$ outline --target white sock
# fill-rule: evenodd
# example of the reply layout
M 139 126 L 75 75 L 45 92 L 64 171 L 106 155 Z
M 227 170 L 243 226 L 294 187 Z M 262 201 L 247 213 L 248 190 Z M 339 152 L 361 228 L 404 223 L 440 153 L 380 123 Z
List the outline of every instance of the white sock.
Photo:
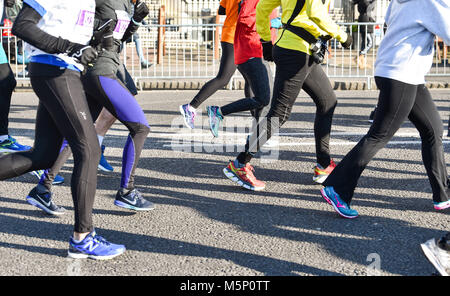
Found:
M 97 135 L 99 143 L 100 147 L 101 146 L 104 138 L 103 136 Z
M 77 243 L 77 244 L 81 242 L 83 240 L 75 240 L 72 236 L 72 240 L 76 243 Z
M 2 142 L 8 139 L 8 135 L 0 135 L 0 142 Z

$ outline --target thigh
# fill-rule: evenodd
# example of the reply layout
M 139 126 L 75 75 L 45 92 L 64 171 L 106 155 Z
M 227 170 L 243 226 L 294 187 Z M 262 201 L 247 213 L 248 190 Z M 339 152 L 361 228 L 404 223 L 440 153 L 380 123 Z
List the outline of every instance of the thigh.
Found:
M 31 77 L 33 88 L 40 100 L 40 104 L 45 107 L 48 117 L 52 119 L 53 123 L 47 122 L 48 127 L 58 131 L 68 141 L 74 151 L 80 144 L 84 144 L 85 139 L 96 139 L 96 136 L 92 119 L 88 106 L 85 94 L 79 76 L 75 71 L 67 70 L 64 74 L 56 77 Z M 37 129 L 42 129 L 39 125 Z M 39 141 L 38 136 L 35 140 Z M 56 145 L 60 148 L 61 144 Z
M 276 71 L 273 92 L 271 109 L 268 116 L 277 116 L 281 118 L 289 116 L 290 111 L 295 101 L 296 100 L 305 80 L 308 75 L 313 62 L 309 58 L 307 54 L 297 51 L 284 49 L 276 46 L 274 48 L 274 59 L 276 66 Z
M 229 80 L 235 72 L 236 71 L 236 67 L 234 59 L 234 48 L 233 44 L 225 42 L 221 42 L 222 53 L 220 62 L 219 71 L 217 77 Z
M 378 138 L 382 138 L 386 136 L 392 137 L 409 115 L 413 107 L 417 92 L 417 86 L 408 84 L 391 79 L 379 77 L 375 77 L 376 84 L 380 90 L 378 103 L 374 120 L 370 128 L 368 133 L 371 137 Z
M 39 156 L 37 158 L 44 158 L 44 154 L 52 157 L 56 160 L 59 153 L 63 141 L 63 137 L 59 130 L 57 123 L 53 119 L 53 118 L 44 105 L 40 102 L 39 102 L 36 115 L 34 148 L 33 153 Z
M 114 76 L 97 76 L 94 75 L 83 78 L 83 83 L 89 96 L 96 100 L 111 113 L 115 117 L 123 123 L 132 122 L 140 123 L 148 126 L 148 122 L 142 109 L 134 97 L 124 85 L 123 83 Z
M 238 68 L 241 73 L 246 81 L 250 86 L 255 97 L 263 99 L 269 98 L 270 94 L 270 90 L 269 81 L 267 70 L 265 66 L 260 58 L 254 58 L 238 66 Z
M 412 109 L 408 117 L 418 130 L 421 134 L 430 133 L 433 135 L 437 135 L 441 136 L 443 133 L 443 122 L 435 104 L 430 93 L 425 85 L 419 85 L 418 88 L 416 98 Z
M 330 81 L 328 77 L 319 64 L 315 64 L 312 68 L 303 85 L 303 89 L 313 100 L 317 107 L 319 111 L 325 111 L 335 106 L 336 104 L 336 97 Z

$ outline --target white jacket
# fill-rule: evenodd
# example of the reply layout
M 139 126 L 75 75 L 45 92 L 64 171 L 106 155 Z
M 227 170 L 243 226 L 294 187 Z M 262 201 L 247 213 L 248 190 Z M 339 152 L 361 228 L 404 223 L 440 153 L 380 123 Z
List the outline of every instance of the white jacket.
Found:
M 450 45 L 450 0 L 392 0 L 388 8 L 386 15 L 387 30 L 379 48 L 375 65 L 375 76 L 390 78 L 406 83 L 416 85 L 425 83 L 425 76 L 432 66 L 434 51 L 434 44 L 435 36 L 442 38 L 447 45 Z

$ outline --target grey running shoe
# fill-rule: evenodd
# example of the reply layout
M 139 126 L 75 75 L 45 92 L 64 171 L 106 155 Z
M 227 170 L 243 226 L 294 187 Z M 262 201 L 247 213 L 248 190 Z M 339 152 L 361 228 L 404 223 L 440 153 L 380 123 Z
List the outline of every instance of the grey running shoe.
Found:
M 52 200 L 52 194 L 51 192 L 39 193 L 38 194 L 37 187 L 36 187 L 31 190 L 26 199 L 28 203 L 39 208 L 40 209 L 51 215 L 57 215 L 57 216 L 65 214 L 66 210 L 62 207 L 56 205 Z
M 115 205 L 120 207 L 137 211 L 148 211 L 154 209 L 153 203 L 143 198 L 141 193 L 136 189 L 126 192 L 126 189 L 122 188 L 116 193 L 116 198 L 114 202 Z

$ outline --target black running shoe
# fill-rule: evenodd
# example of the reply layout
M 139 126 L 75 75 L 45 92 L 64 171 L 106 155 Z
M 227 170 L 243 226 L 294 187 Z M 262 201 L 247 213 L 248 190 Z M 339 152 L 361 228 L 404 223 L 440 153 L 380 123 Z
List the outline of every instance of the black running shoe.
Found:
M 143 198 L 141 193 L 136 189 L 134 189 L 126 193 L 125 194 L 125 189 L 121 188 L 116 194 L 116 198 L 114 204 L 117 206 L 137 211 L 147 211 L 155 209 L 153 203 Z
M 66 211 L 63 207 L 57 206 L 52 200 L 52 193 L 50 192 L 46 192 L 41 194 L 37 192 L 37 187 L 36 187 L 31 190 L 26 199 L 28 203 L 39 208 L 44 211 L 48 214 L 53 215 L 63 215 Z

